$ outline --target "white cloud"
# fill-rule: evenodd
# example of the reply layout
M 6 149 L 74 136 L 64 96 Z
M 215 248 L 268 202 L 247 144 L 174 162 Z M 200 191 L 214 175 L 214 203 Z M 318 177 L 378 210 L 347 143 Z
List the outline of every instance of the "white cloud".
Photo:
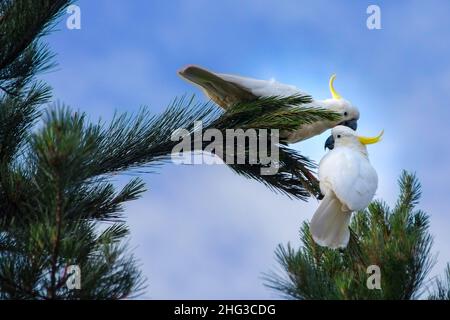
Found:
M 306 218 L 310 218 L 314 204 L 307 204 L 272 193 L 263 186 L 236 175 L 224 166 L 214 166 L 188 167 L 172 166 L 156 177 L 149 177 L 150 188 L 155 185 L 155 190 L 149 192 L 139 201 L 128 206 L 129 220 L 132 230 L 133 244 L 139 244 L 136 252 L 143 260 L 144 270 L 149 277 L 149 295 L 153 298 L 267 298 L 275 297 L 262 284 L 261 275 L 275 265 L 273 253 L 278 243 L 294 242 L 298 244 L 298 232 L 301 221 Z
M 59 72 L 47 76 L 58 98 L 85 111 L 94 119 L 98 116 L 108 118 L 115 110 L 135 110 L 142 104 L 153 104 L 158 110 L 182 90 L 193 92 L 193 88 L 176 78 L 175 71 L 185 63 L 198 63 L 225 68 L 221 72 L 233 72 L 290 82 L 321 98 L 328 96 L 325 82 L 330 72 L 338 72 L 343 95 L 358 104 L 362 111 L 360 131 L 366 134 L 373 134 L 384 128 L 386 132 L 383 142 L 369 149 L 372 161 L 381 178 L 377 196 L 392 204 L 397 194 L 396 181 L 401 169 L 417 170 L 424 187 L 424 199 L 421 207 L 432 215 L 432 231 L 436 236 L 435 249 L 441 253 L 437 272 L 442 272 L 444 261 L 450 261 L 450 256 L 446 202 L 450 193 L 448 159 L 450 155 L 446 138 L 450 133 L 446 121 L 449 116 L 447 104 L 450 81 L 448 55 L 446 11 L 427 3 L 416 1 L 407 6 L 396 4 L 382 5 L 383 31 L 370 33 L 365 27 L 365 5 L 346 6 L 334 1 L 236 1 L 214 2 L 199 0 L 178 3 L 157 12 L 146 11 L 135 20 L 137 4 L 115 6 L 105 0 L 98 8 L 82 1 L 83 16 L 96 18 L 83 25 L 83 32 L 97 36 L 90 44 L 79 43 L 74 51 L 74 37 L 58 38 L 65 58 Z M 142 260 L 149 287 L 148 298 L 269 298 L 275 296 L 262 285 L 261 274 L 275 265 L 273 252 L 277 244 L 290 241 L 298 244 L 298 230 L 303 219 L 310 218 L 316 206 L 314 202 L 307 204 L 274 194 L 258 183 L 237 176 L 223 166 L 182 167 L 170 166 L 163 168 L 161 174 L 145 176 L 150 190 L 143 198 L 126 206 L 137 256 Z M 304 154 L 317 161 L 323 156 L 323 136 L 295 145 Z M 120 35 L 110 34 L 111 40 L 105 38 L 110 27 L 120 25 L 130 31 Z M 90 45 L 104 43 L 102 52 L 94 51 Z M 96 22 L 106 25 L 96 34 Z M 314 37 L 306 37 L 304 33 L 313 33 Z

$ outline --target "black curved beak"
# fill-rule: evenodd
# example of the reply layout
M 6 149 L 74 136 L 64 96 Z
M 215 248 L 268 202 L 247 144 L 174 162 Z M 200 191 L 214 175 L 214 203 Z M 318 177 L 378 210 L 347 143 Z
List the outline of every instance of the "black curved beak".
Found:
M 357 129 L 357 121 L 359 120 L 355 119 L 350 120 L 344 121 L 339 124 L 340 125 L 346 126 L 356 131 Z
M 354 119 L 350 120 L 344 121 L 340 123 L 339 124 L 350 128 L 356 131 L 357 129 L 357 119 Z M 326 151 L 327 147 L 329 150 L 333 150 L 334 148 L 334 139 L 332 135 L 330 135 L 326 141 L 324 147 Z
M 333 135 L 330 135 L 326 141 L 325 144 L 324 148 L 326 151 L 327 147 L 329 150 L 333 150 L 334 148 L 334 143 L 335 143 Z

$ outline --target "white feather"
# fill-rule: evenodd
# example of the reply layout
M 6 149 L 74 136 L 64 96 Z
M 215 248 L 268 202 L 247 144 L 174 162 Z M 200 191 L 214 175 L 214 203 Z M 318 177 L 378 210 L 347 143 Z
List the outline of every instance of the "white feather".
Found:
M 325 246 L 333 249 L 346 247 L 349 241 L 350 235 L 349 229 L 348 227 L 351 215 L 351 211 L 344 211 L 341 203 L 337 197 L 335 196 L 333 192 L 329 192 L 324 198 L 315 213 L 310 224 L 310 231 L 315 242 L 322 246 Z
M 273 79 L 269 80 L 262 80 L 244 77 L 226 74 L 216 74 L 220 77 L 225 80 L 236 84 L 248 90 L 256 96 L 261 97 L 278 96 L 282 97 L 286 97 L 298 94 L 305 95 L 308 94 L 294 86 L 285 84 L 278 82 Z
M 220 106 L 225 109 L 237 103 L 245 101 L 252 101 L 260 97 L 266 97 L 273 96 L 286 97 L 294 95 L 309 95 L 295 86 L 281 83 L 274 80 L 262 80 L 226 74 L 215 73 L 198 66 L 188 66 L 178 72 L 180 76 L 200 87 L 206 95 Z M 325 100 L 314 100 L 310 103 L 303 106 L 307 107 L 320 108 L 332 110 L 343 115 L 342 119 L 335 121 L 324 120 L 304 125 L 293 131 L 281 133 L 283 139 L 290 143 L 301 141 L 320 134 L 329 129 L 335 126 L 343 120 L 351 120 L 359 118 L 359 111 L 344 99 L 327 99 Z
M 333 135 L 335 139 L 335 148 L 325 155 L 319 165 L 319 176 L 321 192 L 324 194 L 324 198 L 313 216 L 310 227 L 313 238 L 319 245 L 335 248 L 347 246 L 350 234 L 348 226 L 352 212 L 365 209 L 373 198 L 377 189 L 378 183 L 377 173 L 370 163 L 366 147 L 360 143 L 354 131 L 342 126 L 338 126 L 333 129 Z
M 378 182 L 377 173 L 370 163 L 366 155 L 355 149 L 344 146 L 338 146 L 328 153 L 321 161 L 319 165 L 319 177 L 321 190 L 324 195 L 330 190 L 334 192 L 339 200 L 348 207 L 351 211 L 355 211 L 364 209 L 372 199 L 377 188 Z

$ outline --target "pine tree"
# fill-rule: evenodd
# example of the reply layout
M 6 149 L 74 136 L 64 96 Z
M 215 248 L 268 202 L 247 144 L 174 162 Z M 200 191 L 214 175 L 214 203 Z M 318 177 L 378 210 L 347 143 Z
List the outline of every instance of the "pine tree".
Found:
M 139 198 L 145 188 L 140 178 L 133 179 L 118 191 L 111 178 L 117 174 L 144 167 L 153 168 L 170 160 L 173 148 L 177 142 L 170 139 L 172 132 L 179 128 L 185 128 L 193 137 L 198 130 L 195 121 L 202 121 L 204 130 L 215 128 L 225 133 L 226 129 L 241 128 L 268 129 L 293 130 L 304 124 L 324 119 L 335 120 L 339 115 L 324 110 L 310 109 L 301 105 L 312 101 L 307 95 L 283 98 L 271 97 L 237 105 L 224 113 L 211 103 L 195 103 L 193 99 L 177 99 L 160 115 L 154 116 L 145 108 L 136 115 L 116 115 L 110 124 L 89 122 L 86 115 L 63 105 L 56 104 L 46 110 L 41 106 L 51 101 L 50 87 L 37 80 L 35 76 L 54 67 L 53 56 L 41 39 L 50 31 L 71 0 L 0 0 L 0 299 L 117 299 L 128 298 L 140 293 L 145 284 L 135 258 L 127 251 L 126 241 L 129 230 L 123 222 L 123 203 Z M 286 147 L 281 140 L 278 172 L 272 176 L 260 174 L 264 164 L 228 164 L 236 173 L 263 183 L 273 190 L 301 199 L 319 195 L 317 181 L 311 172 L 315 165 L 297 152 Z M 81 289 L 69 289 L 66 284 L 70 277 L 70 266 L 79 266 L 81 273 Z M 246 147 L 244 155 L 250 152 Z
M 355 213 L 351 222 L 351 238 L 347 249 L 334 250 L 318 246 L 313 240 L 309 231 L 308 223 L 303 223 L 300 231 L 301 247 L 296 250 L 289 244 L 285 246 L 281 245 L 276 249 L 276 258 L 281 267 L 281 272 L 273 271 L 265 275 L 266 285 L 289 299 L 416 299 L 423 296 L 428 288 L 426 278 L 435 261 L 431 251 L 433 241 L 429 231 L 429 218 L 426 213 L 417 208 L 421 194 L 421 186 L 414 174 L 403 172 L 399 180 L 400 194 L 394 208 L 390 208 L 386 203 L 380 200 L 373 201 L 366 210 Z M 447 279 L 437 281 L 436 288 L 429 298 L 448 299 L 450 277 L 447 269 Z M 373 264 L 380 268 L 381 289 L 368 289 L 367 280 L 370 275 L 367 268 Z
M 434 288 L 432 288 L 431 292 L 428 297 L 428 299 L 433 300 L 450 300 L 450 264 L 447 264 L 445 271 L 444 276 L 441 278 L 436 279 L 435 283 Z

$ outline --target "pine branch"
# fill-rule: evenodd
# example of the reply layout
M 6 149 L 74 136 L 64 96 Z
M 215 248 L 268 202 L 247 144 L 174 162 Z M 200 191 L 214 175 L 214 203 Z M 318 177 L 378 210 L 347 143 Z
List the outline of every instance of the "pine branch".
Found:
M 235 129 L 239 128 L 244 129 L 254 128 L 257 129 L 278 129 L 281 131 L 291 131 L 320 120 L 334 121 L 339 119 L 340 115 L 321 108 L 304 107 L 303 105 L 311 103 L 311 97 L 306 95 L 295 95 L 286 97 L 263 97 L 253 101 L 239 103 L 227 109 L 227 112 L 213 123 L 211 127 Z
M 400 196 L 396 205 L 396 210 L 410 210 L 414 208 L 417 204 L 421 196 L 421 186 L 416 177 L 415 174 L 409 174 L 405 171 L 403 171 L 400 177 L 398 182 L 400 187 L 401 192 Z
M 238 104 L 227 112 L 221 115 L 216 107 L 210 104 L 194 104 L 192 99 L 186 103 L 184 99 L 177 100 L 160 117 L 149 117 L 144 111 L 134 120 L 123 117 L 118 118 L 107 131 L 108 133 L 106 141 L 112 141 L 114 144 L 103 144 L 101 148 L 102 152 L 98 171 L 94 174 L 101 174 L 126 170 L 139 166 L 151 166 L 169 160 L 174 147 L 178 142 L 170 141 L 170 136 L 176 129 L 185 128 L 194 136 L 194 122 L 203 120 L 203 132 L 209 129 L 216 129 L 224 133 L 228 129 L 254 128 L 258 130 L 258 138 L 261 129 L 280 129 L 285 132 L 298 128 L 302 125 L 323 119 L 330 120 L 335 119 L 339 116 L 328 111 L 300 107 L 297 103 L 307 103 L 311 99 L 300 96 L 294 96 L 285 98 L 272 97 L 259 99 L 254 102 Z M 310 171 L 316 167 L 313 163 L 293 150 L 282 146 L 277 146 L 280 156 L 278 173 L 273 176 L 260 174 L 265 165 L 237 164 L 229 164 L 230 169 L 241 175 L 260 181 L 272 189 L 296 198 L 304 199 L 311 194 L 319 196 L 318 182 Z M 285 119 L 276 115 L 281 111 L 286 115 Z M 250 152 L 247 144 L 244 152 L 247 156 Z M 203 142 L 203 150 L 210 142 Z M 126 128 L 134 128 L 132 132 L 128 132 Z M 269 121 L 269 119 L 279 119 L 276 121 Z M 292 124 L 296 119 L 297 125 Z M 109 164 L 114 162 L 115 166 Z
M 428 297 L 429 300 L 450 300 L 450 264 L 447 264 L 446 268 L 444 272 L 444 276 L 441 278 L 437 278 L 433 290 Z
M 278 192 L 292 198 L 305 200 L 310 196 L 320 197 L 320 190 L 318 181 L 311 172 L 316 168 L 316 165 L 308 159 L 302 156 L 296 151 L 281 145 L 279 147 L 279 165 L 277 173 L 272 175 L 261 175 L 261 169 L 268 167 L 260 164 L 255 165 L 249 164 L 230 164 L 229 166 L 234 172 L 247 178 L 253 179 L 262 183 L 274 192 Z
M 53 67 L 53 56 L 40 38 L 52 30 L 54 23 L 72 1 L 54 0 L 0 0 L 0 162 L 0 280 L 0 298 L 11 299 L 23 298 L 30 299 L 123 299 L 139 293 L 142 288 L 143 279 L 133 256 L 128 254 L 126 246 L 122 244 L 129 231 L 124 224 L 116 223 L 100 232 L 98 227 L 105 221 L 119 221 L 123 216 L 123 204 L 139 197 L 145 189 L 141 179 L 134 179 L 118 192 L 110 180 L 111 175 L 141 168 L 154 168 L 170 160 L 177 141 L 172 141 L 171 136 L 176 129 L 185 128 L 192 137 L 214 127 L 224 134 L 229 129 L 256 129 L 258 139 L 265 139 L 261 130 L 281 130 L 281 140 L 287 132 L 318 120 L 336 120 L 338 115 L 325 110 L 302 107 L 312 99 L 306 96 L 271 97 L 237 105 L 223 113 L 215 105 L 195 103 L 193 99 L 176 99 L 162 115 L 154 116 L 144 109 L 137 116 L 117 115 L 110 125 L 102 123 L 90 124 L 85 114 L 76 113 L 61 105 L 48 111 L 39 130 L 30 131 L 40 115 L 38 107 L 50 99 L 50 88 L 35 80 L 36 75 Z M 272 189 L 302 199 L 318 192 L 317 181 L 312 173 L 315 165 L 306 158 L 283 145 L 283 139 L 279 147 L 280 157 L 276 164 L 279 170 L 275 175 L 262 175 L 260 171 L 268 165 L 229 164 L 231 169 L 240 174 L 263 183 Z M 70 290 L 64 285 L 68 278 L 67 267 L 71 264 L 77 264 L 82 270 L 82 289 Z M 269 135 L 268 146 L 279 144 Z M 247 145 L 243 152 L 247 158 L 251 151 Z M 196 126 L 196 121 L 202 121 L 202 132 Z M 203 151 L 207 143 L 202 143 L 197 151 Z
M 32 167 L 38 168 L 40 179 L 48 179 L 48 171 L 53 169 L 55 161 L 65 167 L 58 169 L 65 172 L 66 178 L 78 183 L 84 182 L 106 174 L 116 173 L 141 167 L 154 167 L 170 160 L 172 156 L 172 151 L 178 142 L 171 139 L 172 133 L 181 127 L 189 131 L 192 137 L 196 136 L 195 121 L 203 121 L 203 133 L 212 128 L 217 129 L 225 135 L 226 129 L 237 129 L 243 126 L 256 125 L 259 118 L 254 116 L 252 120 L 245 113 L 244 104 L 236 106 L 237 112 L 232 107 L 230 113 L 221 114 L 215 105 L 209 104 L 194 104 L 193 99 L 187 100 L 183 98 L 175 101 L 165 112 L 158 116 L 152 116 L 145 108 L 135 117 L 124 115 L 116 116 L 110 126 L 87 124 L 85 115 L 71 112 L 68 108 L 62 107 L 47 114 L 43 128 L 40 133 L 34 136 L 30 154 L 36 154 L 37 158 L 31 159 Z M 273 190 L 303 200 L 311 195 L 318 196 L 320 193 L 317 180 L 311 172 L 316 166 L 309 160 L 295 151 L 282 145 L 277 145 L 279 159 L 276 164 L 278 171 L 273 175 L 263 175 L 261 170 L 273 164 L 230 163 L 229 167 L 238 174 L 261 182 Z M 260 109 L 259 113 L 264 122 L 271 116 L 271 112 L 293 109 L 291 116 L 305 116 L 309 111 L 297 112 L 302 107 L 292 108 L 294 102 L 303 101 L 298 97 L 272 98 L 262 99 L 248 105 L 249 110 L 254 111 Z M 69 147 L 66 140 L 72 141 L 72 137 L 57 140 L 58 132 L 70 131 L 82 140 L 82 144 Z M 55 152 L 48 150 L 49 146 L 58 148 L 58 144 L 65 145 L 64 159 L 47 158 Z M 281 121 L 276 124 L 282 130 L 292 130 L 292 124 Z M 299 119 L 298 123 L 307 123 L 322 113 L 311 110 L 312 116 L 306 118 L 305 122 Z M 257 128 L 258 136 L 261 129 L 274 129 L 276 125 L 266 126 L 262 128 Z M 250 145 L 245 145 L 244 158 L 248 157 Z M 204 140 L 201 144 L 202 151 L 210 143 Z M 80 162 L 78 166 L 74 166 L 71 159 L 76 159 Z M 335 117 L 334 113 L 326 113 L 328 117 Z M 273 143 L 269 134 L 269 144 Z M 193 139 L 193 151 L 196 146 Z M 235 154 L 235 158 L 242 155 Z
M 32 86 L 24 97 L 17 97 L 3 96 L 0 100 L 0 123 L 3 123 L 0 127 L 0 162 L 8 163 L 21 148 L 29 134 L 31 128 L 39 116 L 38 107 L 47 102 L 50 97 L 50 91 L 48 87 L 42 84 L 37 84 Z
M 400 194 L 396 206 L 392 211 L 383 201 L 373 201 L 368 208 L 353 215 L 351 223 L 351 238 L 348 247 L 343 250 L 333 250 L 319 246 L 313 241 L 307 222 L 302 225 L 300 236 L 303 245 L 296 251 L 288 243 L 288 247 L 280 246 L 276 252 L 276 256 L 282 272 L 269 272 L 265 277 L 265 284 L 270 288 L 291 299 L 417 299 L 423 293 L 425 280 L 435 261 L 431 251 L 433 240 L 429 232 L 429 219 L 426 213 L 413 209 L 418 205 L 420 197 L 420 184 L 415 175 L 403 171 L 399 180 Z M 381 270 L 381 290 L 368 290 L 366 286 L 367 275 L 366 268 L 370 265 L 378 265 Z M 436 297 L 442 297 L 445 290 L 437 290 Z
M 63 13 L 63 10 L 73 1 L 65 0 L 21 0 L 19 1 L 2 1 L 0 4 L 0 14 L 3 18 L 0 22 L 0 41 L 3 45 L 0 49 L 0 70 L 1 70 L 13 63 L 17 59 L 37 40 L 48 33 L 51 29 L 55 20 Z
M 68 211 L 68 215 L 75 218 L 83 218 L 110 221 L 120 221 L 122 218 L 123 208 L 123 204 L 129 201 L 136 200 L 145 190 L 145 186 L 141 179 L 134 179 L 127 183 L 123 189 L 119 193 L 115 194 L 115 189 L 113 184 L 103 181 L 103 179 L 99 179 L 98 181 L 89 183 L 85 186 L 79 186 L 74 192 L 74 196 L 71 200 L 74 210 L 72 211 Z
M 143 279 L 134 258 L 121 243 L 128 231 L 124 225 L 116 224 L 100 233 L 98 220 L 112 220 L 121 217 L 123 203 L 137 198 L 144 189 L 141 181 L 135 178 L 118 193 L 102 174 L 97 165 L 103 160 L 97 142 L 107 143 L 108 136 L 103 136 L 99 126 L 88 125 L 83 117 L 73 116 L 64 110 L 51 112 L 40 131 L 30 132 L 40 114 L 37 108 L 50 99 L 50 88 L 34 79 L 37 74 L 54 67 L 53 56 L 40 39 L 51 30 L 56 20 L 71 1 L 43 0 L 0 0 L 0 213 L 0 299 L 120 299 L 140 292 Z M 82 289 L 70 291 L 65 285 L 68 278 L 67 267 L 71 264 L 79 265 L 82 270 Z M 129 135 L 133 135 L 133 128 L 127 128 Z M 92 158 L 93 153 L 100 158 Z
M 26 0 L 16 1 L 10 0 L 0 2 L 0 92 L 0 113 L 0 121 L 2 125 L 0 129 L 0 161 L 8 162 L 20 148 L 30 129 L 38 115 L 37 109 L 39 105 L 48 102 L 50 91 L 48 87 L 34 80 L 35 74 L 45 71 L 54 66 L 52 60 L 53 56 L 45 45 L 40 43 L 39 39 L 50 31 L 56 19 L 62 14 L 64 9 L 72 1 L 40 0 Z

